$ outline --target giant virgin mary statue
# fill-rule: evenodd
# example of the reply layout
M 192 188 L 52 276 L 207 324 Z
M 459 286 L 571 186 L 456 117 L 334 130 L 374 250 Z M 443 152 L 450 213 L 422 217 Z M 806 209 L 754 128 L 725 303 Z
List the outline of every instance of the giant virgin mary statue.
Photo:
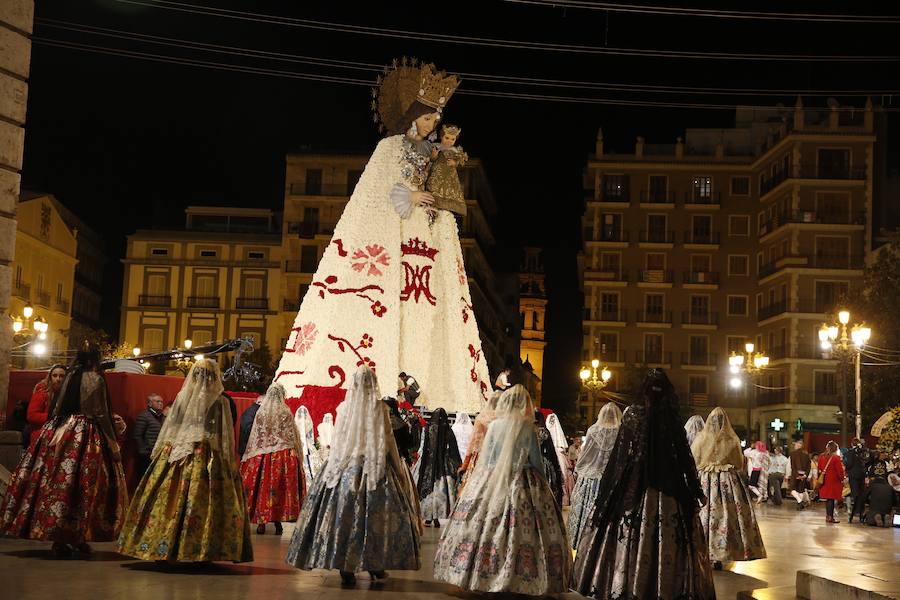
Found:
M 441 117 L 441 112 L 458 85 L 458 78 L 437 71 L 432 64 L 417 65 L 404 61 L 387 69 L 374 94 L 376 117 L 390 134 L 380 141 L 359 180 L 326 249 L 295 320 L 276 377 L 291 397 L 310 407 L 315 419 L 322 404 L 342 398 L 351 374 L 365 364 L 385 382 L 395 382 L 401 370 L 414 376 L 423 390 L 418 402 L 431 409 L 442 407 L 449 411 L 478 412 L 490 391 L 488 370 L 474 317 L 456 221 L 425 188 L 434 147 L 429 139 Z

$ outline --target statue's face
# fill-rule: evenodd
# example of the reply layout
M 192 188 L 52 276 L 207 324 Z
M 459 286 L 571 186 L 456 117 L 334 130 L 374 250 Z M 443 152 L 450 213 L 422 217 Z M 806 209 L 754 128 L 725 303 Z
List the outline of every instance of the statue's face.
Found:
M 424 139 L 433 132 L 440 118 L 438 112 L 428 113 L 419 117 L 415 121 L 417 131 L 419 136 Z
M 455 146 L 458 136 L 446 133 L 441 137 L 441 144 L 445 146 Z

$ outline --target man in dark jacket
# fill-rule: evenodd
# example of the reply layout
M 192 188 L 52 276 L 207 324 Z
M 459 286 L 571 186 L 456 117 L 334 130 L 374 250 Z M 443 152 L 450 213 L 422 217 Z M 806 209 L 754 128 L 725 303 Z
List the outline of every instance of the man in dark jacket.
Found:
M 858 515 L 861 522 L 865 513 L 865 496 L 866 490 L 865 483 L 866 471 L 870 457 L 869 451 L 866 447 L 864 441 L 855 437 L 852 441 L 852 446 L 848 451 L 845 466 L 851 492 L 852 504 L 848 522 L 852 522 L 854 515 Z
M 146 471 L 150 464 L 152 452 L 165 418 L 163 411 L 163 400 L 161 396 L 154 393 L 147 397 L 147 409 L 137 416 L 134 427 L 133 435 L 137 451 L 135 470 L 138 475 L 143 475 Z
M 252 430 L 256 415 L 265 396 L 259 396 L 256 401 L 252 404 L 241 414 L 240 421 L 240 425 L 238 451 L 238 455 L 239 459 L 243 456 Z

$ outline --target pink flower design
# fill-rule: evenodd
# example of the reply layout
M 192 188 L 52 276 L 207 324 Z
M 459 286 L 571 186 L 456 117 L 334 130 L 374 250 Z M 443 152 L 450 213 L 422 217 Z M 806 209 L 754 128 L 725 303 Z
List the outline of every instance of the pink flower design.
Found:
M 377 244 L 364 246 L 365 248 L 357 248 L 353 253 L 351 258 L 353 270 L 357 272 L 367 271 L 367 274 L 371 276 L 381 276 L 383 273 L 379 266 L 387 267 L 390 263 L 390 258 L 384 247 Z
M 371 310 L 375 316 L 380 318 L 387 312 L 387 308 L 379 301 L 375 301 L 371 306 Z
M 314 323 L 310 322 L 297 327 L 292 330 L 295 334 L 293 346 L 286 348 L 286 351 L 296 353 L 302 356 L 310 349 L 313 344 L 318 333 L 318 331 Z

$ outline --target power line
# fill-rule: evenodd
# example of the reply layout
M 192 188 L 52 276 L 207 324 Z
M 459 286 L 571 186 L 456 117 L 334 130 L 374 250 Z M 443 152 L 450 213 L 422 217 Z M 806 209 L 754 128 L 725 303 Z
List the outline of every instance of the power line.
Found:
M 900 56 L 882 55 L 811 55 L 655 50 L 578 45 L 443 34 L 418 31 L 355 25 L 235 10 L 162 0 L 115 0 L 123 3 L 186 13 L 253 22 L 273 24 L 302 28 L 371 36 L 455 44 L 593 55 L 610 55 L 655 58 L 710 60 L 814 62 L 840 62 L 863 63 L 900 62 Z
M 679 86 L 579 81 L 451 71 L 465 79 L 473 81 L 540 87 L 671 94 L 751 96 L 879 96 L 900 94 L 900 90 L 822 90 L 741 88 L 717 88 L 690 86 Z M 243 57 L 250 56 L 263 59 L 338 68 L 375 73 L 381 73 L 384 66 L 373 63 L 317 57 L 195 41 L 114 29 L 51 19 L 37 18 L 36 22 L 46 27 L 88 34 L 179 48 L 186 48 Z
M 374 82 L 370 80 L 320 74 L 257 67 L 128 50 L 41 37 L 33 36 L 33 42 L 40 45 L 85 51 L 91 53 L 216 70 L 261 75 L 284 78 L 371 87 Z M 485 97 L 576 104 L 610 105 L 636 107 L 705 109 L 718 110 L 734 110 L 737 106 L 760 109 L 772 109 L 770 105 L 725 104 L 701 103 L 685 103 L 589 97 L 577 97 L 541 94 L 532 94 L 487 90 L 471 90 L 461 89 L 456 94 Z M 898 112 L 900 108 L 883 108 L 888 112 Z M 852 107 L 841 107 L 837 110 L 860 110 Z
M 571 8 L 621 13 L 664 15 L 688 17 L 703 17 L 725 19 L 756 20 L 798 21 L 832 23 L 875 24 L 893 24 L 900 23 L 900 17 L 893 15 L 865 15 L 845 14 L 744 11 L 694 8 L 690 7 L 652 6 L 579 0 L 504 0 L 511 3 Z

